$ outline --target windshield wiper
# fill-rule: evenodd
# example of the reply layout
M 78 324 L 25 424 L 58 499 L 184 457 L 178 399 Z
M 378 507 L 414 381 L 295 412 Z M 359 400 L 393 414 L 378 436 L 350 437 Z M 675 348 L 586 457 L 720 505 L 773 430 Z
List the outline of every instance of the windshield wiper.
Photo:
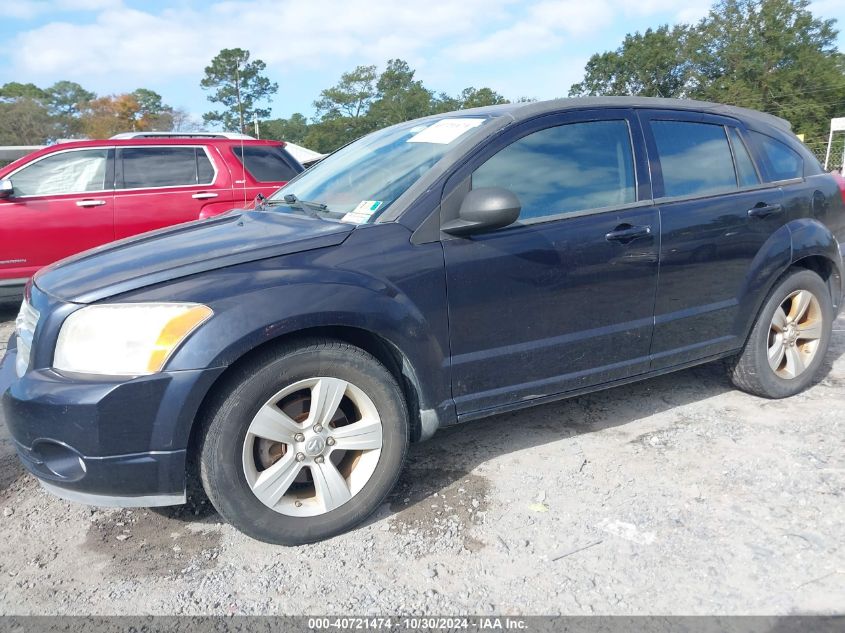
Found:
M 309 216 L 319 218 L 320 216 L 318 212 L 324 212 L 328 210 L 328 207 L 325 203 L 313 201 L 303 200 L 299 198 L 294 194 L 285 194 L 282 200 L 276 199 L 269 199 L 263 202 L 265 206 L 274 206 L 280 204 L 286 204 L 290 206 L 299 208 L 306 212 Z

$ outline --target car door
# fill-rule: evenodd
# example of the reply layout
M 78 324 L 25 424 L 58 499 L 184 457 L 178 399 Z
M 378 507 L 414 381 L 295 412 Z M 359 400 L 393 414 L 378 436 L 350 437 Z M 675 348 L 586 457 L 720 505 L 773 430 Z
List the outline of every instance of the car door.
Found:
M 745 330 L 748 293 L 753 286 L 754 260 L 763 246 L 786 222 L 782 191 L 778 186 L 764 183 L 748 149 L 748 137 L 741 123 L 730 118 L 688 112 L 644 111 L 641 115 L 650 156 L 654 191 L 661 222 L 660 273 L 656 300 L 652 369 L 661 369 L 711 357 L 741 347 Z
M 219 168 L 204 146 L 171 145 L 151 145 L 118 147 L 116 153 L 115 229 L 117 237 L 125 237 L 167 226 L 199 219 L 205 207 L 221 200 L 230 200 L 231 186 L 227 169 Z M 227 209 L 234 205 L 225 204 Z
M 441 222 L 454 218 L 464 196 L 472 188 L 495 186 L 510 189 L 523 205 L 517 223 L 496 231 L 461 238 L 444 235 L 443 242 L 447 278 L 453 393 L 459 415 L 505 406 L 632 376 L 646 370 L 653 325 L 653 304 L 657 278 L 658 216 L 652 205 L 646 165 L 633 144 L 641 137 L 637 121 L 628 110 L 615 110 L 561 114 L 528 121 L 484 149 L 448 181 L 441 209 Z
M 14 188 L 11 196 L 0 201 L 0 279 L 25 280 L 42 267 L 68 256 L 114 240 L 113 205 L 113 190 L 114 174 L 113 147 L 69 149 L 45 155 L 23 166 L 8 176 Z

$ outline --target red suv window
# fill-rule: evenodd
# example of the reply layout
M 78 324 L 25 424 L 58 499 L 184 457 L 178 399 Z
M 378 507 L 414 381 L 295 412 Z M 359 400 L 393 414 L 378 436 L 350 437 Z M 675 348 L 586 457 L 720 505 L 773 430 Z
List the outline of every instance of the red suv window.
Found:
M 233 151 L 237 157 L 256 181 L 261 182 L 285 182 L 290 180 L 300 172 L 289 164 L 281 150 L 276 147 L 254 146 L 235 146 Z

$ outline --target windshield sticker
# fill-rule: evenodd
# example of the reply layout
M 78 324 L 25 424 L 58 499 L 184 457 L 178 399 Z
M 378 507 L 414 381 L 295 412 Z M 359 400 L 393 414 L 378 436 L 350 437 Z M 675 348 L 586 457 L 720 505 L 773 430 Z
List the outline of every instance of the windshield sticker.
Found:
M 410 143 L 421 143 L 448 144 L 452 142 L 467 131 L 480 125 L 487 119 L 479 118 L 453 118 L 451 119 L 443 119 L 437 122 L 411 137 L 406 141 Z
M 361 224 L 366 223 L 375 212 L 380 208 L 383 203 L 383 201 L 366 200 L 361 202 L 351 211 L 345 214 L 341 219 L 342 222 Z

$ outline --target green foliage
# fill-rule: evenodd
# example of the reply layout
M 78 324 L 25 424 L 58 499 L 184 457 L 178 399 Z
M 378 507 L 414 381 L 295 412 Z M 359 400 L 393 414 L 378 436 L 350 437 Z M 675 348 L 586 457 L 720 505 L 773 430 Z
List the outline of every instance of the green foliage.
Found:
M 687 86 L 690 67 L 686 51 L 690 28 L 684 24 L 671 29 L 664 24 L 655 30 L 648 29 L 642 34 L 627 35 L 618 50 L 593 55 L 586 64 L 584 81 L 572 86 L 569 92 L 570 96 L 623 95 L 634 95 L 656 97 L 682 97 Z
M 260 122 L 260 128 L 261 138 L 267 139 L 282 140 L 302 145 L 305 141 L 309 128 L 307 119 L 302 113 L 295 113 L 288 119 L 281 118 Z
M 203 115 L 204 121 L 209 124 L 222 125 L 225 129 L 245 132 L 255 116 L 261 119 L 269 117 L 271 109 L 258 106 L 260 102 L 267 100 L 278 91 L 278 84 L 273 82 L 263 75 L 266 65 L 263 61 L 257 59 L 250 62 L 250 52 L 239 48 L 221 50 L 205 69 L 205 76 L 200 83 L 201 88 L 215 91 L 206 98 L 213 103 L 220 103 L 224 110 L 209 112 Z
M 9 82 L 0 87 L 0 99 L 6 101 L 24 98 L 34 100 L 41 100 L 45 99 L 46 95 L 45 91 L 31 83 Z
M 367 133 L 387 126 L 428 115 L 508 102 L 503 96 L 488 88 L 465 88 L 456 98 L 444 93 L 436 94 L 415 77 L 415 72 L 405 60 L 393 59 L 388 61 L 384 70 L 379 75 L 375 66 L 359 66 L 352 71 L 342 74 L 339 82 L 332 87 L 321 91 L 319 99 L 314 102 L 316 113 L 315 120 L 307 126 L 307 131 L 302 141 L 306 146 L 320 152 L 329 152 Z M 292 130 L 280 127 L 278 135 Z M 289 133 L 285 140 L 297 141 Z M 303 128 L 297 127 L 297 134 Z
M 139 88 L 129 94 L 136 100 L 139 107 L 136 116 L 139 121 L 143 121 L 145 129 L 151 131 L 168 131 L 173 128 L 174 120 L 174 109 L 168 105 L 164 104 L 161 95 L 149 89 Z
M 696 25 L 665 26 L 628 36 L 617 50 L 593 55 L 586 65 L 584 81 L 572 86 L 569 95 L 631 95 L 694 98 L 748 107 L 772 113 L 790 121 L 795 131 L 817 139 L 825 136 L 830 117 L 841 116 L 845 103 L 845 59 L 835 46 L 837 34 L 834 20 L 819 20 L 811 14 L 808 0 L 722 0 Z
M 425 88 L 421 81 L 414 79 L 415 71 L 411 69 L 406 61 L 398 59 L 391 59 L 380 76 L 376 86 L 377 94 L 368 114 L 376 129 L 427 115 L 432 112 L 431 104 L 433 96 L 432 92 Z
M 366 114 L 376 95 L 376 83 L 377 79 L 376 66 L 358 66 L 352 71 L 343 73 L 339 82 L 334 86 L 321 91 L 319 99 L 314 102 L 317 117 L 323 119 L 332 119 L 343 117 L 358 119 Z
M 47 108 L 40 101 L 27 97 L 23 97 L 12 100 L 0 102 L 0 145 L 41 145 L 56 137 L 55 119 L 51 116 Z
M 82 131 L 81 116 L 88 106 L 96 97 L 95 93 L 84 89 L 79 83 L 64 80 L 57 82 L 45 90 L 46 96 L 45 101 L 50 113 L 54 117 L 58 134 L 62 138 L 69 138 L 79 135 Z

